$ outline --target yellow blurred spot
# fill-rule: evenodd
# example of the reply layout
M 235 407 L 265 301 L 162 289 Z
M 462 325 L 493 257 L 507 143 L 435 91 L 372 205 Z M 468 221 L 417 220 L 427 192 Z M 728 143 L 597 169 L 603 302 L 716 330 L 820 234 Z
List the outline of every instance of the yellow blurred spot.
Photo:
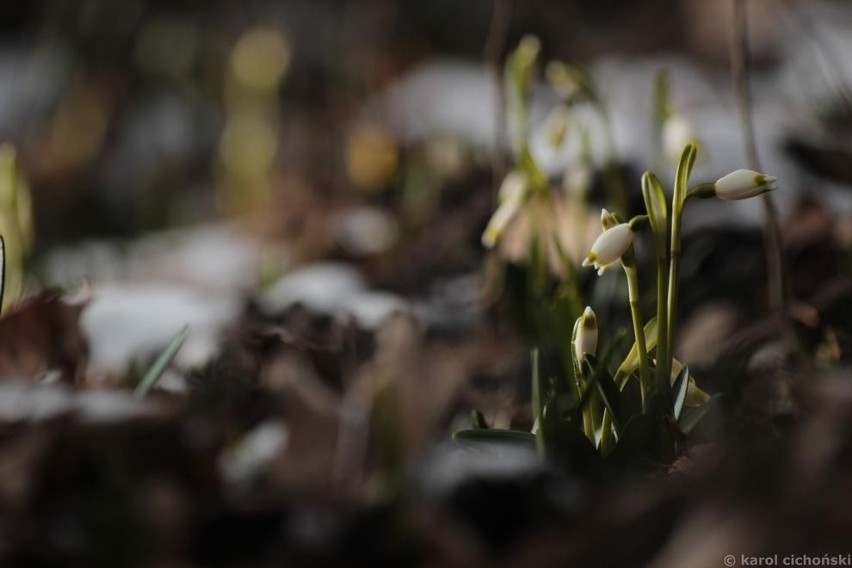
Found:
M 351 182 L 360 189 L 367 191 L 377 191 L 383 189 L 391 180 L 396 172 L 398 164 L 398 153 L 395 139 L 389 131 L 377 125 L 368 124 L 357 127 L 350 136 L 347 144 L 346 155 L 346 167 L 348 176 Z
M 228 119 L 220 141 L 220 157 L 225 167 L 230 171 L 236 174 L 249 177 L 262 175 L 266 173 L 273 164 L 277 150 L 277 133 L 275 129 L 262 113 L 242 112 L 233 115 Z
M 288 70 L 291 60 L 291 50 L 285 39 L 277 30 L 266 27 L 259 27 L 247 31 L 238 41 L 231 54 L 231 70 L 236 80 L 246 87 L 262 91 L 267 91 L 278 87 Z

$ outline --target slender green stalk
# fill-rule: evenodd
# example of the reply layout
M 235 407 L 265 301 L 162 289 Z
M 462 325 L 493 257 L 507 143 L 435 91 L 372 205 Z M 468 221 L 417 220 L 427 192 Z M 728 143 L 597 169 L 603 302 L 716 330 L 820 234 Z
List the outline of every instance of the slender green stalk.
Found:
M 658 337 L 656 349 L 656 378 L 657 388 L 666 393 L 665 382 L 670 380 L 670 372 L 671 361 L 668 355 L 668 307 L 667 302 L 668 282 L 667 273 L 668 269 L 667 254 L 665 247 L 665 239 L 657 245 L 657 320 Z
M 647 349 L 644 331 L 644 325 L 641 313 L 640 302 L 640 293 L 638 279 L 638 272 L 634 263 L 625 263 L 624 268 L 627 279 L 629 302 L 635 338 L 639 351 L 639 363 L 641 392 L 643 411 L 646 412 L 646 407 L 651 390 L 651 380 L 647 357 Z M 632 251 L 628 253 L 632 255 Z
M 660 182 L 652 172 L 644 172 L 642 179 L 642 193 L 653 233 L 657 267 L 657 312 L 656 316 L 657 328 L 656 361 L 656 389 L 664 398 L 668 398 L 670 370 L 670 362 L 666 357 L 668 342 L 668 314 L 667 296 L 668 282 L 667 278 L 668 264 L 668 236 L 669 226 L 665 192 Z M 657 98 L 658 113 L 662 116 L 665 110 L 666 103 L 662 94 L 665 89 L 659 85 L 664 79 L 664 75 L 662 79 L 658 78 L 658 93 Z
M 696 158 L 697 149 L 695 145 L 690 144 L 685 147 L 677 168 L 675 179 L 670 216 L 671 220 L 671 226 L 668 285 L 667 310 L 667 330 L 665 358 L 665 363 L 670 371 L 672 364 L 678 300 L 679 282 L 679 267 L 681 251 L 681 224 L 684 205 L 687 198 L 689 177 Z
M 673 209 L 672 217 L 668 284 L 667 310 L 666 319 L 667 334 L 665 344 L 665 350 L 664 363 L 668 369 L 671 369 L 674 343 L 679 286 L 679 266 L 681 251 L 681 244 L 680 240 L 682 211 L 680 207 Z

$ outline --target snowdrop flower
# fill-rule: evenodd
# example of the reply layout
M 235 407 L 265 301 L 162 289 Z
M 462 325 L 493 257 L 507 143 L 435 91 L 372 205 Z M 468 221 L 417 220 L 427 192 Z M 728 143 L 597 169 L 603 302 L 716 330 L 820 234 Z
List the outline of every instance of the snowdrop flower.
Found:
M 629 223 L 620 223 L 604 231 L 593 244 L 591 250 L 583 261 L 582 266 L 588 266 L 593 265 L 598 271 L 601 276 L 607 268 L 620 261 L 622 256 L 631 247 L 635 235 Z
M 578 360 L 582 360 L 585 354 L 595 355 L 597 346 L 598 336 L 598 330 L 596 316 L 593 310 L 587 306 L 577 322 L 577 331 L 574 341 L 574 346 L 575 354 Z
M 499 205 L 489 221 L 481 237 L 482 245 L 489 250 L 494 247 L 509 224 L 517 214 L 523 204 L 529 188 L 529 180 L 524 173 L 516 170 L 508 174 L 501 185 L 498 195 Z
M 714 187 L 716 196 L 721 199 L 728 200 L 738 200 L 750 198 L 767 192 L 777 188 L 776 182 L 777 178 L 747 169 L 739 169 L 721 178 L 716 182 Z

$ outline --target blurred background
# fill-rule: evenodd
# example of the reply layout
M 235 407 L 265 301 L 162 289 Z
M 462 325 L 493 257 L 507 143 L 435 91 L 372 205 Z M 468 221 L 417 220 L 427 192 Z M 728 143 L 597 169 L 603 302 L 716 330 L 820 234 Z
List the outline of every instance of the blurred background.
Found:
M 441 566 L 629 565 L 656 559 L 656 566 L 717 566 L 724 552 L 803 549 L 823 537 L 822 553 L 846 544 L 852 520 L 835 509 L 852 496 L 849 481 L 851 396 L 846 369 L 852 358 L 852 122 L 852 4 L 847 0 L 747 0 L 754 124 L 762 170 L 780 180 L 772 196 L 779 208 L 792 322 L 807 361 L 781 341 L 768 307 L 760 200 L 691 202 L 685 217 L 678 355 L 708 394 L 724 393 L 719 413 L 666 473 L 629 480 L 545 468 L 534 454 L 473 457 L 447 450 L 450 432 L 468 426 L 472 407 L 491 428 L 531 428 L 529 350 L 540 347 L 543 372 L 560 378 L 575 313 L 566 318 L 557 271 L 545 260 L 542 281 L 532 268 L 531 215 L 518 214 L 493 251 L 483 246 L 482 233 L 494 212 L 497 189 L 513 165 L 502 73 L 506 58 L 528 34 L 541 40 L 529 109 L 530 154 L 549 179 L 560 243 L 577 266 L 597 235 L 611 170 L 623 181 L 629 211 L 641 208 L 640 175 L 653 168 L 668 185 L 678 156 L 660 150 L 657 97 L 665 75 L 677 152 L 689 140 L 701 147 L 692 181 L 710 181 L 748 164 L 730 70 L 731 2 L 718 0 L 32 0 L 9 4 L 0 20 L 0 143 L 0 222 L 8 267 L 4 318 L 0 323 L 0 376 L 34 380 L 0 382 L 0 557 L 24 558 L 17 566 L 281 566 L 282 557 L 300 565 L 403 565 L 406 557 Z M 623 278 L 577 269 L 577 292 L 597 313 L 602 337 L 626 352 L 629 326 Z M 546 64 L 556 59 L 580 69 L 600 97 L 599 108 L 582 101 L 567 116 L 553 111 L 568 99 L 547 79 Z M 190 332 L 172 364 L 134 398 L 143 375 L 184 324 Z M 56 286 L 69 294 L 43 293 L 11 310 L 17 288 L 32 292 Z M 646 305 L 654 299 L 651 273 L 641 268 Z M 650 242 L 638 241 L 639 262 L 650 261 Z M 713 443 L 721 438 L 735 448 L 726 458 Z
M 717 163 L 734 162 L 739 148 L 726 153 L 725 125 L 716 123 L 713 112 L 733 103 L 726 81 L 729 3 L 697 0 L 530 1 L 490 0 L 412 2 L 403 0 L 234 2 L 81 1 L 35 0 L 10 7 L 0 25 L 0 139 L 16 144 L 33 191 L 38 249 L 95 236 L 123 236 L 253 211 L 266 211 L 262 230 L 285 230 L 294 203 L 320 196 L 370 202 L 409 191 L 430 191 L 436 172 L 414 172 L 425 158 L 448 170 L 488 165 L 498 111 L 486 63 L 499 61 L 523 34 L 536 34 L 543 42 L 544 60 L 556 58 L 591 67 L 611 104 L 622 159 L 641 168 L 654 69 L 669 67 L 680 110 L 691 117 Z M 849 9 L 843 1 L 751 0 L 753 55 L 759 70 L 757 95 L 769 100 L 758 108 L 758 132 L 772 157 L 788 136 L 814 118 L 819 106 L 829 103 L 848 72 Z
M 558 59 L 587 70 L 606 106 L 608 124 L 579 108 L 595 169 L 614 151 L 637 206 L 639 173 L 654 166 L 663 180 L 671 178 L 674 162 L 655 156 L 652 141 L 656 76 L 667 71 L 673 108 L 686 119 L 702 150 L 695 177 L 710 180 L 747 164 L 729 73 L 730 3 L 701 0 L 484 0 L 415 2 L 402 0 L 158 1 L 36 0 L 11 6 L 0 25 L 0 140 L 13 143 L 32 197 L 33 235 L 26 243 L 27 288 L 95 282 L 95 302 L 83 317 L 95 368 L 123 369 L 132 356 L 165 342 L 182 323 L 191 322 L 198 349 L 185 349 L 186 362 L 203 362 L 214 351 L 217 334 L 238 317 L 243 298 L 269 286 L 288 270 L 320 260 L 355 264 L 357 286 L 383 291 L 348 303 L 344 310 L 376 325 L 392 309 L 413 306 L 421 320 L 443 330 L 479 324 L 481 234 L 493 209 L 493 193 L 510 165 L 503 94 L 499 88 L 504 58 L 527 33 L 540 38 L 543 62 Z M 776 198 L 784 215 L 809 196 L 841 213 L 852 211 L 848 195 L 850 119 L 847 79 L 852 73 L 852 7 L 840 0 L 752 0 L 748 1 L 755 124 L 763 168 L 783 181 Z M 557 148 L 547 143 L 557 94 L 539 76 L 530 107 L 533 153 L 555 183 L 579 162 L 576 135 Z M 688 231 L 710 226 L 734 227 L 733 241 L 751 249 L 747 280 L 762 279 L 759 245 L 760 203 L 745 202 L 734 209 L 702 202 L 685 225 Z M 587 228 L 566 237 L 566 247 L 578 258 L 596 232 L 585 217 L 570 223 Z M 272 311 L 317 288 L 312 275 L 296 291 L 272 292 Z M 352 296 L 347 284 L 324 294 L 326 299 Z M 351 282 L 334 268 L 318 281 Z M 696 291 L 696 300 L 724 292 L 719 286 Z M 852 233 L 842 216 L 837 233 L 847 241 Z M 510 243 L 500 254 L 517 260 Z M 128 340 L 127 327 L 142 332 Z M 737 278 L 724 285 L 737 290 Z

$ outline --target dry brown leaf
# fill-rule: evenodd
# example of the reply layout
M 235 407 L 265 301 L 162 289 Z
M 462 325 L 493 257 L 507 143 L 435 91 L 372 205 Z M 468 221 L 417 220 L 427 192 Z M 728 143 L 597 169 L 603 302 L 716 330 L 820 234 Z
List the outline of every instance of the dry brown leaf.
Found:
M 86 342 L 79 325 L 81 313 L 85 306 L 70 304 L 63 300 L 59 291 L 47 290 L 25 299 L 0 320 L 0 379 L 41 379 L 51 372 L 58 372 L 60 382 L 80 384 L 86 365 L 88 350 Z

